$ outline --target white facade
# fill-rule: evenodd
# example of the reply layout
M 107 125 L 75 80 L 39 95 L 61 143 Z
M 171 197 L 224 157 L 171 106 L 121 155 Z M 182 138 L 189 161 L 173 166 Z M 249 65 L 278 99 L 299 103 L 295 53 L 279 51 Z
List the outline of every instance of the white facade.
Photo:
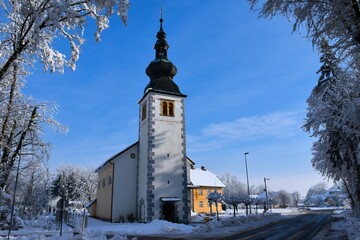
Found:
M 137 170 L 138 154 L 138 144 L 135 144 L 120 155 L 113 161 L 114 166 L 113 187 L 112 219 L 113 221 L 121 216 L 125 218 L 131 214 L 136 215 L 136 200 L 135 202 L 137 191 L 137 178 L 136 174 Z
M 146 117 L 142 121 L 142 116 L 140 113 L 139 154 L 138 197 L 139 217 L 147 221 L 155 219 L 169 218 L 168 214 L 173 216 L 175 221 L 185 222 L 189 222 L 189 215 L 187 183 L 187 170 L 185 144 L 184 96 L 180 96 L 149 91 L 140 102 L 140 112 L 145 103 L 147 106 Z M 161 101 L 165 101 L 163 100 L 174 102 L 174 116 L 163 116 L 161 113 Z M 173 203 L 175 208 L 173 213 L 168 213 L 164 211 L 164 206 L 168 199 L 178 199 Z
M 139 144 L 135 143 L 119 153 L 113 156 L 103 163 L 96 171 L 98 174 L 100 184 L 99 182 L 97 193 L 97 203 L 96 216 L 99 218 L 108 220 L 112 222 L 122 218 L 126 218 L 131 214 L 135 217 L 137 213 L 136 205 L 137 187 L 137 178 L 138 154 L 138 148 Z

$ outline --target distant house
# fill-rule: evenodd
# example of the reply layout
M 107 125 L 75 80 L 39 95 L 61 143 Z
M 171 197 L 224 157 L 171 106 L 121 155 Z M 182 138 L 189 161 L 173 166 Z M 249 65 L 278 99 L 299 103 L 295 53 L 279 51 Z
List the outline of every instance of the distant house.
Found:
M 335 185 L 322 194 L 316 194 L 312 195 L 309 199 L 304 200 L 304 205 L 309 206 L 345 206 L 347 202 L 347 196 L 339 187 Z
M 206 213 L 215 212 L 215 204 L 210 205 L 207 198 L 210 192 L 216 191 L 222 193 L 225 186 L 217 176 L 213 173 L 205 169 L 204 165 L 199 169 L 195 169 L 193 164 L 190 171 L 190 179 L 191 185 L 189 185 L 190 190 L 191 207 L 191 211 L 199 213 Z M 221 209 L 221 203 L 218 203 L 218 209 Z

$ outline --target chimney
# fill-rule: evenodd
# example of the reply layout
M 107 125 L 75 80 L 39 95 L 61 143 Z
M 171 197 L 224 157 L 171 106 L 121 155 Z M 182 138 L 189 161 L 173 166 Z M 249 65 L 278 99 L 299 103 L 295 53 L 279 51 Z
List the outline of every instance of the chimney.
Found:
M 201 170 L 206 171 L 206 170 L 205 166 L 201 166 Z

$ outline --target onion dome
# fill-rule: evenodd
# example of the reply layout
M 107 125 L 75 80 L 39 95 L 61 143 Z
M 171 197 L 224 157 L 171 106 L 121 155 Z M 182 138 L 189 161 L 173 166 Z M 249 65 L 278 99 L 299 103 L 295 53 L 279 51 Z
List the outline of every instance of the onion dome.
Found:
M 166 40 L 166 34 L 163 30 L 162 24 L 164 19 L 160 18 L 160 29 L 156 36 L 157 40 L 154 46 L 155 52 L 155 60 L 151 61 L 146 70 L 146 74 L 149 76 L 150 80 L 149 84 L 146 87 L 144 91 L 145 92 L 150 89 L 151 90 L 172 93 L 178 95 L 183 95 L 176 84 L 173 79 L 177 72 L 177 68 L 172 62 L 168 60 L 167 53 L 169 46 Z

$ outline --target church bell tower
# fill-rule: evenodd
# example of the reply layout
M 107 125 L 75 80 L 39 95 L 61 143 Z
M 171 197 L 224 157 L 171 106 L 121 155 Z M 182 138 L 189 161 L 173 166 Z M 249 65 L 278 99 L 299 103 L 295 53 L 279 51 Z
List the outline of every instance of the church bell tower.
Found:
M 155 52 L 155 59 L 150 63 L 146 69 L 146 73 L 150 80 L 144 91 L 144 95 L 139 102 L 139 151 L 138 174 L 137 207 L 138 209 L 138 219 L 149 222 L 155 219 L 162 219 L 174 222 L 189 223 L 190 211 L 187 186 L 188 180 L 188 175 L 186 157 L 185 118 L 184 101 L 187 96 L 180 92 L 179 88 L 173 80 L 177 72 L 177 68 L 168 58 L 168 52 L 169 46 L 166 40 L 166 34 L 163 30 L 163 20 L 161 17 L 160 22 L 160 29 L 156 36 L 157 40 L 154 46 Z

